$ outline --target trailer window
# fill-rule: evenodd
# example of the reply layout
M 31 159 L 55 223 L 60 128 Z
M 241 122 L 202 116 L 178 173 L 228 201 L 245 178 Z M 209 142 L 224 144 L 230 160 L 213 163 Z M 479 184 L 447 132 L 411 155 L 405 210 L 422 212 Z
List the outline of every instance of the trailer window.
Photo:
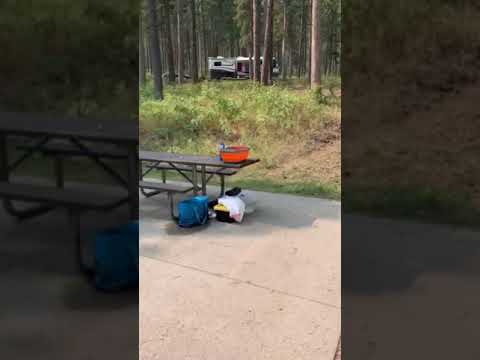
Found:
M 220 66 L 223 64 L 219 61 L 215 62 L 214 61 L 214 66 Z

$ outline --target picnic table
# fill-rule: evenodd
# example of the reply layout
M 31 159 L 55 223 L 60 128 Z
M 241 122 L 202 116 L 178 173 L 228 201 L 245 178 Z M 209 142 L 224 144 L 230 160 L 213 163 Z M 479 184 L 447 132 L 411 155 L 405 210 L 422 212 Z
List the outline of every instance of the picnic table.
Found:
M 79 223 L 78 215 L 80 211 L 95 209 L 108 210 L 128 202 L 131 219 L 138 219 L 138 125 L 135 121 L 115 119 L 105 120 L 77 119 L 39 114 L 0 112 L 0 197 L 7 213 L 21 219 L 29 218 L 49 211 L 57 207 L 66 207 L 74 213 L 77 240 L 79 243 Z M 13 171 L 37 152 L 68 157 L 75 155 L 87 158 L 104 170 L 121 186 L 126 189 L 127 194 L 121 198 L 114 199 L 105 195 L 64 188 L 63 177 L 63 167 L 57 167 L 57 187 L 39 185 L 35 183 L 14 183 L 11 176 Z M 125 180 L 108 162 L 103 161 L 110 156 L 123 159 L 128 165 L 128 173 Z M 26 210 L 16 209 L 12 201 L 23 201 L 36 203 L 38 205 Z M 10 159 L 9 150 L 14 146 L 22 153 L 15 159 Z M 118 153 L 113 154 L 113 148 L 123 149 L 124 157 L 118 157 Z M 99 152 L 97 148 L 99 144 L 109 145 Z
M 140 151 L 139 154 L 140 167 L 142 170 L 139 186 L 143 194 L 147 197 L 153 196 L 159 193 L 167 192 L 169 196 L 172 215 L 173 217 L 173 202 L 172 193 L 184 193 L 192 190 L 195 195 L 201 190 L 202 194 L 206 195 L 206 187 L 209 181 L 217 174 L 221 180 L 221 195 L 223 195 L 225 186 L 224 180 L 225 176 L 230 176 L 236 174 L 240 169 L 254 164 L 260 161 L 259 159 L 248 159 L 239 163 L 227 163 L 216 157 L 197 155 L 189 155 L 164 152 Z M 185 186 L 166 184 L 165 171 L 175 171 L 185 179 L 189 185 Z M 154 170 L 161 170 L 163 175 L 163 183 L 157 183 L 145 181 L 144 177 Z M 153 190 L 146 193 L 145 189 Z M 198 184 L 200 176 L 200 187 Z M 144 166 L 147 170 L 143 171 Z M 146 162 L 146 166 L 142 165 Z

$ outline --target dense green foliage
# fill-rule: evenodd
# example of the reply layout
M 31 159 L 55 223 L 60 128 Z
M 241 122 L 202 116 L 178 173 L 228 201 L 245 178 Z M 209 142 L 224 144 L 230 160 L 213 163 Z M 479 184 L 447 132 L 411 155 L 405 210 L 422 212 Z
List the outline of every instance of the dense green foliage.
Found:
M 268 154 L 272 146 L 281 140 L 305 138 L 319 130 L 329 121 L 337 121 L 339 117 L 339 100 L 332 96 L 327 104 L 318 102 L 318 95 L 312 91 L 294 90 L 280 86 L 265 87 L 249 82 L 234 82 L 212 83 L 206 82 L 202 84 L 167 88 L 164 101 L 152 101 L 150 85 L 141 91 L 140 110 L 142 143 L 145 147 L 173 151 L 182 151 L 215 153 L 218 142 L 235 143 L 243 143 L 251 146 L 254 152 L 270 158 Z
M 356 0 L 343 3 L 343 32 L 349 35 L 343 38 L 342 53 L 345 88 L 343 94 L 348 104 L 342 113 L 346 126 L 342 136 L 342 189 L 344 204 L 348 210 L 369 211 L 384 214 L 443 219 L 459 222 L 460 217 L 476 218 L 478 224 L 480 191 L 476 182 L 467 180 L 475 178 L 478 156 L 464 145 L 471 141 L 470 134 L 478 133 L 477 109 L 469 104 L 479 96 L 469 90 L 478 88 L 480 57 L 480 7 L 478 1 L 470 0 L 455 1 L 439 0 L 420 1 L 410 0 L 397 2 L 382 0 L 368 2 Z
M 261 162 L 253 167 L 243 170 L 240 174 L 229 180 L 229 184 L 254 189 L 338 198 L 340 193 L 340 183 L 339 174 L 330 176 L 330 180 L 320 181 L 314 169 L 311 174 L 307 171 L 299 175 L 295 169 L 296 159 L 310 154 L 312 144 L 317 144 L 319 138 L 323 138 L 324 134 L 338 131 L 340 119 L 340 98 L 338 93 L 340 82 L 339 78 L 327 78 L 326 84 L 330 85 L 332 92 L 327 87 L 321 96 L 316 92 L 306 89 L 306 84 L 298 81 L 278 82 L 273 86 L 267 87 L 248 81 L 205 82 L 194 85 L 170 86 L 166 88 L 164 101 L 153 100 L 151 81 L 140 92 L 140 141 L 144 149 L 179 153 L 216 154 L 219 143 L 223 142 L 228 145 L 243 144 L 251 147 L 251 156 L 261 158 Z M 286 157 L 293 166 L 285 169 Z M 287 175 L 288 179 L 274 175 L 279 172 Z M 316 168 L 317 164 L 311 163 L 312 168 Z
M 179 65 L 177 61 L 168 63 L 169 55 L 177 60 L 178 54 L 178 38 L 177 15 L 179 10 L 183 19 L 181 29 L 183 62 L 186 74 L 192 73 L 193 59 L 193 41 L 197 43 L 198 70 L 203 79 L 208 77 L 207 58 L 219 56 L 253 56 L 252 22 L 252 0 L 195 0 L 195 10 L 193 14 L 190 8 L 191 0 L 182 2 L 181 9 L 177 9 L 175 0 L 157 0 L 160 44 L 162 56 L 163 72 L 172 71 L 178 72 Z M 275 0 L 273 16 L 273 54 L 289 76 L 308 77 L 310 57 L 310 40 L 311 15 L 309 0 Z M 340 0 L 320 0 L 321 8 L 321 35 L 323 46 L 321 56 L 322 67 L 325 74 L 334 74 L 338 76 L 340 71 L 341 13 Z M 259 0 L 259 34 L 260 50 L 263 54 L 265 23 L 265 15 L 264 2 Z M 148 23 L 145 19 L 147 11 L 142 11 L 143 19 L 144 42 L 147 43 Z M 151 71 L 151 62 L 148 48 L 145 52 L 145 66 L 147 71 Z M 196 30 L 192 29 L 193 15 L 196 20 Z M 172 43 L 172 48 L 168 46 L 169 38 Z M 281 48 L 285 39 L 285 47 Z
M 462 72 L 459 68 L 475 61 L 477 50 L 480 46 L 480 33 L 478 29 L 478 2 L 473 0 L 461 1 L 434 0 L 426 1 L 407 0 L 403 1 L 373 1 L 369 2 L 353 0 L 343 3 L 343 32 L 351 35 L 343 40 L 343 50 L 345 69 L 351 75 L 349 81 L 357 75 L 367 74 L 376 78 L 395 77 L 395 73 L 401 73 L 405 82 L 411 81 L 412 78 L 430 76 L 437 70 L 440 76 Z M 446 70 L 447 74 L 440 74 Z
M 79 115 L 105 113 L 132 114 L 136 113 L 138 77 L 138 14 L 139 4 L 138 0 L 106 1 L 71 1 L 61 0 L 19 1 L 0 1 L 0 41 L 2 54 L 0 58 L 0 81 L 3 85 L 0 89 L 1 107 L 13 110 L 52 111 L 66 112 Z

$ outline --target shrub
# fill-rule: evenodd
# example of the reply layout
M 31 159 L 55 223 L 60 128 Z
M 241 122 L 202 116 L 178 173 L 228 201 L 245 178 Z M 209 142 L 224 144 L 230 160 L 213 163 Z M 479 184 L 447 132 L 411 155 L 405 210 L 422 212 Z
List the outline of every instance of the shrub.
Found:
M 251 147 L 254 153 L 263 157 L 265 166 L 274 167 L 277 162 L 270 150 L 281 144 L 296 143 L 307 143 L 310 137 L 324 129 L 326 123 L 340 120 L 340 103 L 330 101 L 326 102 L 318 101 L 317 96 L 308 90 L 291 89 L 280 86 L 265 87 L 251 82 L 205 82 L 194 85 L 188 84 L 180 86 L 167 86 L 164 101 L 156 101 L 152 99 L 151 83 L 140 90 L 140 121 L 142 147 L 151 149 L 168 151 L 212 153 L 216 151 L 216 144 L 221 142 L 246 144 Z

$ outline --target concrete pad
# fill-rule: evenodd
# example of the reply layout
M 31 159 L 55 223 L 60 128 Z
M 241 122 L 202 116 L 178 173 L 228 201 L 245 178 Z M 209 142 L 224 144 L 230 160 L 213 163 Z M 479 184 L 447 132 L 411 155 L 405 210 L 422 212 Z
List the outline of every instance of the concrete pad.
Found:
M 343 342 L 348 345 L 348 354 L 353 354 L 360 359 L 382 360 L 427 359 L 480 359 L 480 347 L 471 346 L 478 341 L 478 324 L 480 320 L 480 234 L 478 230 L 435 224 L 431 224 L 358 216 L 348 216 L 344 219 L 348 233 L 350 223 L 355 232 L 346 234 L 343 243 L 345 280 L 343 286 L 343 304 L 348 311 L 345 315 L 347 325 L 343 330 Z
M 140 308 L 140 358 L 145 360 L 156 359 L 168 360 L 181 359 L 243 359 L 269 359 L 280 360 L 305 359 L 328 360 L 333 359 L 336 345 L 340 329 L 340 310 L 289 296 L 268 291 L 224 278 L 215 277 L 205 273 L 149 259 L 142 259 L 141 265 Z
M 95 359 L 134 359 L 138 354 L 138 292 L 105 293 L 95 290 L 92 283 L 77 270 L 73 237 L 66 212 L 59 210 L 21 223 L 17 222 L 5 213 L 0 203 L 0 297 L 0 358 L 5 359 L 76 360 Z M 82 233 L 88 246 L 96 231 L 128 221 L 128 211 L 124 208 L 109 214 L 90 213 L 82 216 Z
M 163 196 L 141 200 L 141 231 L 140 248 L 141 260 L 140 316 L 141 328 L 140 338 L 142 359 L 247 359 L 333 359 L 340 334 L 340 206 L 338 202 L 280 194 L 254 193 L 257 198 L 257 211 L 241 224 L 227 224 L 213 221 L 206 227 L 194 229 L 179 229 L 168 216 L 168 204 Z M 213 187 L 208 193 L 217 193 Z M 249 318 L 253 312 L 255 320 Z

